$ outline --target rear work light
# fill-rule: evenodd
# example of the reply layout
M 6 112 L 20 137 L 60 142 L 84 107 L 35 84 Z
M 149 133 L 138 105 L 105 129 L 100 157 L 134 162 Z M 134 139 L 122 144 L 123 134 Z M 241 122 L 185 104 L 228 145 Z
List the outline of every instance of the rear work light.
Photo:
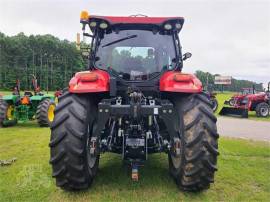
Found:
M 108 26 L 108 24 L 104 22 L 103 22 L 98 26 L 102 29 L 106 29 Z
M 97 81 L 98 77 L 99 76 L 95 73 L 91 72 L 86 72 L 84 73 L 80 73 L 79 75 L 80 81 L 85 82 L 92 82 Z
M 172 29 L 172 25 L 168 23 L 164 25 L 164 29 L 169 30 L 170 30 Z
M 175 25 L 176 29 L 180 29 L 179 30 L 183 27 L 182 26 L 180 23 L 176 23 Z
M 192 76 L 188 74 L 176 73 L 178 74 L 175 74 L 173 78 L 175 80 L 173 81 L 180 82 L 188 82 L 192 81 Z
M 93 21 L 91 22 L 90 23 L 90 27 L 96 27 L 97 25 L 98 24 L 94 21 Z

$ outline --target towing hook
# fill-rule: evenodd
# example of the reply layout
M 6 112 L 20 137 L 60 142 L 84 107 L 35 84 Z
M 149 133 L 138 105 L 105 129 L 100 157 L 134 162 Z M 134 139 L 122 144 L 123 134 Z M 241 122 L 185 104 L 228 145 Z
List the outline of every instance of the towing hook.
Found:
M 137 182 L 139 180 L 138 165 L 136 163 L 132 163 L 131 168 L 131 175 L 132 181 Z

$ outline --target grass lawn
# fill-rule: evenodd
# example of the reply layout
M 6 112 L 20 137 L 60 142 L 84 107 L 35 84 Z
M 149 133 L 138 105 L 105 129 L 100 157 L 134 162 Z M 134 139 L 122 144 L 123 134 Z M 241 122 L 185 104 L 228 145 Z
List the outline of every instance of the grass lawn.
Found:
M 93 184 L 92 189 L 82 192 L 77 192 L 70 193 L 63 191 L 55 186 L 54 181 L 51 177 L 51 168 L 49 164 L 49 128 L 37 128 L 37 124 L 32 122 L 23 124 L 10 128 L 0 129 L 0 159 L 8 159 L 16 157 L 17 161 L 9 166 L 4 166 L 0 167 L 0 201 L 66 201 L 138 201 L 202 201 L 269 201 L 270 195 L 270 147 L 269 143 L 225 138 L 221 138 L 219 147 L 220 155 L 218 161 L 218 171 L 216 175 L 215 182 L 209 190 L 199 193 L 186 193 L 178 190 L 173 180 L 168 174 L 168 166 L 166 154 L 158 154 L 151 156 L 145 167 L 141 168 L 140 173 L 140 180 L 137 184 L 130 180 L 130 176 L 121 163 L 120 156 L 111 154 L 102 155 L 99 173 Z

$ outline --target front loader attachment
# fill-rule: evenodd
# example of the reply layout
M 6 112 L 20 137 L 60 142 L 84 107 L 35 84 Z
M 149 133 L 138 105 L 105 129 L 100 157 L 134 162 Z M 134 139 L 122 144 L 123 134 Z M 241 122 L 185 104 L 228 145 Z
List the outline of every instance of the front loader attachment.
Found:
M 219 113 L 219 115 L 226 116 L 230 116 L 242 118 L 248 118 L 248 110 L 244 108 L 240 108 L 228 107 L 223 107 Z

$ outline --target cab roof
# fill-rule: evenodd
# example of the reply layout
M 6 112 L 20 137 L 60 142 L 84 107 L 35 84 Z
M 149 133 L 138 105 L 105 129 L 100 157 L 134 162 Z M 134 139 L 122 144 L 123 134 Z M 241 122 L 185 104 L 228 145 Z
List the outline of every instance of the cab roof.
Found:
M 169 21 L 179 21 L 182 25 L 184 22 L 184 18 L 182 17 L 151 17 L 135 15 L 133 16 L 101 16 L 93 15 L 95 16 L 90 16 L 90 19 L 98 19 L 108 21 L 111 25 L 118 24 L 158 24 L 156 25 L 163 24 Z
M 182 17 L 150 17 L 138 15 L 128 16 L 106 16 L 90 15 L 87 21 L 87 23 L 89 23 L 91 29 L 92 29 L 91 24 L 91 22 L 96 22 L 94 23 L 98 25 L 102 23 L 107 23 L 109 26 L 109 28 L 113 28 L 117 27 L 117 28 L 121 27 L 121 28 L 125 27 L 124 29 L 128 27 L 130 29 L 135 27 L 139 29 L 150 29 L 154 28 L 163 29 L 165 25 L 166 24 L 170 23 L 172 27 L 172 31 L 174 29 L 179 33 L 184 23 L 184 18 Z M 178 25 L 178 28 L 176 29 L 176 25 Z

